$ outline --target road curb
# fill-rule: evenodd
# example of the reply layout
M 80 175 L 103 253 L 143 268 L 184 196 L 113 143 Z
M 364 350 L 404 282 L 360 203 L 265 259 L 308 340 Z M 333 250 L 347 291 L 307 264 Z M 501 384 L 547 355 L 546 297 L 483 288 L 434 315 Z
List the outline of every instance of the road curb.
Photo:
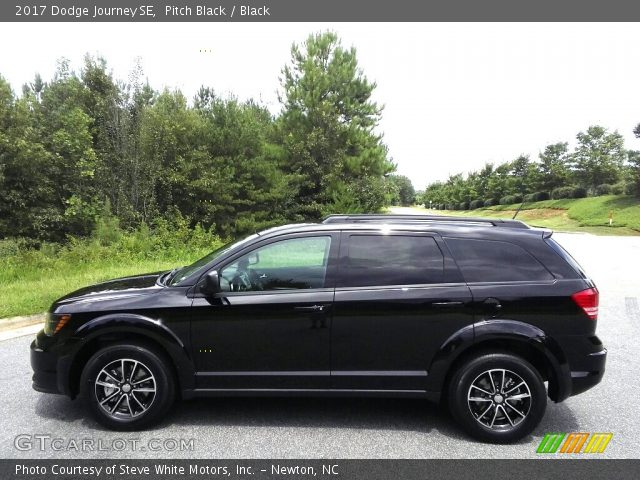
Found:
M 8 318 L 0 319 L 0 332 L 4 332 L 21 329 L 25 327 L 29 327 L 35 325 L 44 323 L 46 317 L 46 313 L 41 313 L 25 316 L 10 317 Z

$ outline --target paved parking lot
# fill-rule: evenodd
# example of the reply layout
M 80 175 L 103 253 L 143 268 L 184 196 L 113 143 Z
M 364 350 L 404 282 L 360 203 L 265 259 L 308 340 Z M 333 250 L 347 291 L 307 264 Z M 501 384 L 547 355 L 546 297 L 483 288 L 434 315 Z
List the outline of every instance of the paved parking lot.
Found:
M 0 342 L 0 403 L 3 415 L 0 439 L 0 457 L 49 458 L 157 457 L 162 458 L 449 458 L 519 458 L 536 457 L 535 450 L 545 432 L 613 432 L 613 438 L 603 456 L 611 458 L 635 458 L 640 450 L 640 383 L 638 379 L 640 368 L 640 321 L 638 272 L 640 265 L 640 237 L 599 237 L 581 234 L 556 234 L 555 238 L 569 250 L 596 281 L 601 291 L 601 303 L 598 333 L 609 349 L 607 372 L 602 383 L 594 389 L 560 404 L 549 404 L 545 418 L 533 435 L 514 445 L 502 446 L 482 444 L 467 438 L 439 408 L 418 400 L 364 399 L 223 399 L 190 401 L 179 404 L 161 426 L 151 431 L 124 434 L 106 431 L 85 417 L 80 405 L 63 397 L 41 394 L 32 390 L 28 351 L 30 336 Z M 24 449 L 30 440 L 34 448 L 27 450 L 16 449 L 15 440 L 19 434 L 44 435 L 42 439 L 26 437 L 19 442 Z M 88 439 L 93 442 L 94 451 L 82 452 L 81 444 Z M 68 450 L 52 450 L 46 437 L 59 439 L 55 446 Z M 39 450 L 40 442 L 45 444 L 45 451 Z M 180 439 L 186 440 L 181 451 Z

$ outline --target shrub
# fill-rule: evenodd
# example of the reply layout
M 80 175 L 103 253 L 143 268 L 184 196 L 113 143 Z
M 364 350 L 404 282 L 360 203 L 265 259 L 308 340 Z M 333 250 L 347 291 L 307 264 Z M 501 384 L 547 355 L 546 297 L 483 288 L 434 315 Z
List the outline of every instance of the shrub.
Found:
M 515 203 L 515 197 L 512 195 L 508 195 L 501 197 L 499 200 L 500 205 L 509 205 Z
M 458 206 L 459 209 L 462 210 L 469 210 L 470 204 L 469 202 L 460 202 Z
M 585 188 L 581 187 L 575 187 L 573 190 L 572 197 L 570 198 L 583 198 L 587 197 L 587 191 Z
M 499 201 L 496 199 L 487 199 L 486 201 L 485 199 L 484 206 L 487 207 L 493 206 L 499 204 Z
M 106 214 L 97 218 L 96 221 L 95 226 L 92 232 L 92 236 L 100 245 L 107 246 L 116 243 L 120 238 L 122 234 L 119 224 L 119 220 L 117 217 L 110 214 Z
M 595 187 L 595 196 L 599 196 L 611 194 L 612 190 L 612 185 L 608 184 L 601 184 Z
M 550 199 L 550 195 L 549 192 L 545 191 L 534 192 L 534 201 L 541 201 L 548 200 Z
M 553 190 L 551 194 L 552 199 L 563 199 L 574 198 L 573 195 L 574 191 L 574 187 L 570 186 L 566 186 L 564 187 L 559 187 Z
M 473 210 L 481 208 L 484 206 L 484 200 L 480 199 L 477 199 L 470 202 L 470 209 L 474 209 Z
M 616 195 L 620 195 L 624 193 L 625 189 L 625 183 L 623 182 L 618 182 L 618 183 L 611 185 L 611 189 L 610 193 Z
M 638 190 L 638 186 L 636 183 L 632 182 L 627 182 L 624 187 L 624 194 L 627 195 L 637 195 L 640 193 Z

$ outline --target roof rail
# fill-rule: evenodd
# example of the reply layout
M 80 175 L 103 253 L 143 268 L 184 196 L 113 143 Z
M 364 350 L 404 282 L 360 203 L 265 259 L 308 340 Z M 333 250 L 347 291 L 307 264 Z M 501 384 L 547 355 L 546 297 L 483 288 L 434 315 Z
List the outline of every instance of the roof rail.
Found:
M 529 229 L 530 227 L 521 221 L 504 219 L 494 219 L 470 217 L 445 216 L 433 215 L 389 214 L 388 214 L 337 214 L 328 216 L 323 219 L 323 224 L 358 223 L 380 223 L 384 222 L 401 223 L 421 223 L 425 222 L 442 223 L 447 223 L 474 224 L 477 226 L 487 226 L 523 229 Z

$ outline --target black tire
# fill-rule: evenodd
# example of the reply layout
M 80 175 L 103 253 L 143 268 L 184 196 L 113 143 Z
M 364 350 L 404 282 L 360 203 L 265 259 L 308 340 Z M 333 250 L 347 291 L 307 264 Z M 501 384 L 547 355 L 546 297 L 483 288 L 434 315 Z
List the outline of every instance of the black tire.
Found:
M 544 383 L 538 371 L 527 361 L 521 357 L 505 353 L 486 353 L 468 359 L 457 369 L 450 381 L 448 392 L 449 408 L 455 420 L 471 435 L 483 441 L 494 443 L 513 443 L 531 433 L 541 420 L 546 409 L 547 395 Z M 521 382 L 525 383 L 514 389 Z
M 165 416 L 175 400 L 176 385 L 171 365 L 162 353 L 146 345 L 134 343 L 121 343 L 105 347 L 96 352 L 88 361 L 81 375 L 80 393 L 87 407 L 98 422 L 111 429 L 124 431 L 144 429 L 157 423 Z

